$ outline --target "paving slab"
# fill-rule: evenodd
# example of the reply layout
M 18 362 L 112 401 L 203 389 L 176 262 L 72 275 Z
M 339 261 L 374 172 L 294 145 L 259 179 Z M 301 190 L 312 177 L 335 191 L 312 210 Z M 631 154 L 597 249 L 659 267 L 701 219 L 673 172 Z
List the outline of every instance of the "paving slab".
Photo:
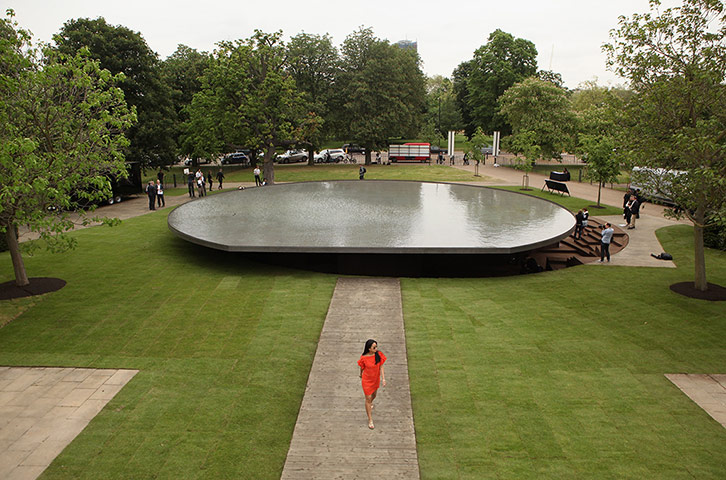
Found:
M 389 479 L 419 479 L 419 472 L 408 375 L 400 287 L 398 279 L 339 278 L 321 334 L 281 479 L 357 479 L 380 475 Z M 388 358 L 385 367 L 387 386 L 380 389 L 374 404 L 373 418 L 376 426 L 374 430 L 368 429 L 357 360 L 362 353 L 365 341 L 374 338 Z
M 138 371 L 130 370 L 59 368 L 0 367 L 0 479 L 7 480 L 35 479 L 43 472 L 63 449 L 67 446 Z
M 726 375 L 722 374 L 682 374 L 666 374 L 665 376 L 685 394 L 725 428 L 726 428 Z

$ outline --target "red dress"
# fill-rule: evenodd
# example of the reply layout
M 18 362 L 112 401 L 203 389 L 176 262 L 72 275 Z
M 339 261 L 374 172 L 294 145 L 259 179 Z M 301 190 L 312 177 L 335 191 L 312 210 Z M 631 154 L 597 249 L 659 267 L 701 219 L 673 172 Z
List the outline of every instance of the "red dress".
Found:
M 386 359 L 385 355 L 379 351 L 380 361 L 377 365 L 375 362 L 375 355 L 362 355 L 357 363 L 363 369 L 362 374 L 362 387 L 365 395 L 371 395 L 379 388 L 380 382 L 380 367 L 385 363 Z

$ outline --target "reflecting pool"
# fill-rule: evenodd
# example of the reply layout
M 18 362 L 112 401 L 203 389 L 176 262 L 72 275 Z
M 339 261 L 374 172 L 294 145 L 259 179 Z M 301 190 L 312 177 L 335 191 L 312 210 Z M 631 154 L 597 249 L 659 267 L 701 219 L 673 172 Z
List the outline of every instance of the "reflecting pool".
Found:
M 574 216 L 567 210 L 552 202 L 514 192 L 467 185 L 405 181 L 332 181 L 285 184 L 236 190 L 205 197 L 180 206 L 170 213 L 168 223 L 171 230 L 186 240 L 213 248 L 230 251 L 250 252 L 387 253 L 512 253 L 525 251 L 554 243 L 570 234 L 575 224 Z

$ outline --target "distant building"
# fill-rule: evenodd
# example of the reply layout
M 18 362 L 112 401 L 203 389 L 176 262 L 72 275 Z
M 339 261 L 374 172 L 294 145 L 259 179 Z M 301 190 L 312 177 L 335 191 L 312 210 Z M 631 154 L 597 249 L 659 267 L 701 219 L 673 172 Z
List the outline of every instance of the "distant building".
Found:
M 400 48 L 407 50 L 412 50 L 416 52 L 417 52 L 417 41 L 402 40 L 397 42 L 394 44 Z

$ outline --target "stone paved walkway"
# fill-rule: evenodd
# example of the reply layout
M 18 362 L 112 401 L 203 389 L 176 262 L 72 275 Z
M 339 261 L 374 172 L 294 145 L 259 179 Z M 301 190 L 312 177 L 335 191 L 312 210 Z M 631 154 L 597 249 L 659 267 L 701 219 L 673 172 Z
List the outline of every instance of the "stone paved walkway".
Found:
M 128 370 L 70 368 L 46 368 L 0 367 L 0 479 L 9 480 L 35 479 L 46 469 L 55 458 L 86 426 L 138 371 Z
M 321 335 L 281 479 L 356 479 L 360 478 L 419 479 L 419 472 L 410 395 L 400 285 L 398 279 L 340 278 L 337 283 Z M 373 418 L 376 426 L 374 430 L 368 430 L 357 361 L 362 353 L 365 341 L 370 338 L 376 339 L 388 359 L 385 365 L 386 387 L 380 389 L 374 404 Z
M 726 374 L 666 374 L 665 376 L 693 401 L 702 408 L 716 421 L 726 428 Z

